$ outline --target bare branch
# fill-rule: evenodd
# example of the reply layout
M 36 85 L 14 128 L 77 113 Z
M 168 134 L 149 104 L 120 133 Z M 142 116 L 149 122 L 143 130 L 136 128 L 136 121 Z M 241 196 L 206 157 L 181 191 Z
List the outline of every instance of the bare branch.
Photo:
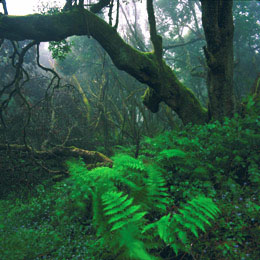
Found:
M 156 24 L 153 5 L 153 0 L 147 0 L 147 8 L 148 18 L 150 29 L 150 38 L 153 44 L 155 54 L 159 62 L 162 58 L 162 37 L 157 34 Z
M 116 31 L 119 23 L 119 14 L 120 0 L 117 0 L 117 4 L 116 17 L 116 22 L 114 26 L 115 30 L 116 28 Z
M 205 39 L 200 37 L 198 38 L 196 38 L 191 40 L 187 42 L 176 44 L 171 45 L 163 46 L 163 49 L 168 50 L 176 48 L 185 46 L 199 41 L 205 41 Z
M 100 0 L 97 4 L 93 4 L 90 9 L 91 12 L 95 13 L 99 13 L 102 9 L 110 4 L 110 0 Z

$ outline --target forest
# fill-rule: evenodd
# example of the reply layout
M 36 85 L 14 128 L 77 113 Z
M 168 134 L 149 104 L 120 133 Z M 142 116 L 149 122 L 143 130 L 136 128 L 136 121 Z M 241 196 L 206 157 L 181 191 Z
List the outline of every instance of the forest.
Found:
M 260 260 L 260 202 L 260 10 L 260 1 L 212 0 L 39 0 L 35 13 L 27 15 L 12 15 L 8 8 L 11 1 L 0 0 L 0 260 L 78 259 L 87 260 Z

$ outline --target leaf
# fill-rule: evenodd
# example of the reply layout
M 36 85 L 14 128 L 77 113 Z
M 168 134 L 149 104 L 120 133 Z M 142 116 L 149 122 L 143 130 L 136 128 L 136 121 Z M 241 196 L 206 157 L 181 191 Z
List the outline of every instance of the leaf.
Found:
M 178 255 L 179 250 L 179 246 L 178 248 L 177 244 L 171 244 L 171 246 L 173 249 L 176 255 Z
M 178 236 L 180 239 L 184 244 L 187 243 L 187 236 L 186 232 L 183 231 L 179 231 L 178 234 Z
M 161 151 L 159 155 L 163 158 L 164 158 L 164 157 L 168 159 L 174 157 L 185 158 L 186 156 L 186 152 L 183 151 L 178 149 L 167 149 L 169 150 L 165 150 Z
M 114 209 L 109 210 L 104 214 L 107 215 L 112 215 L 116 213 L 124 210 L 129 206 L 132 204 L 133 200 L 133 198 L 126 200 L 125 202 L 120 205 L 120 204 L 115 205 L 113 208 Z
M 127 224 L 127 222 L 125 221 L 120 221 L 116 223 L 115 223 L 111 229 L 111 231 L 114 231 L 121 228 Z
M 137 222 L 143 218 L 145 214 L 146 216 L 147 212 L 141 212 L 136 214 L 135 214 L 131 220 L 135 222 Z

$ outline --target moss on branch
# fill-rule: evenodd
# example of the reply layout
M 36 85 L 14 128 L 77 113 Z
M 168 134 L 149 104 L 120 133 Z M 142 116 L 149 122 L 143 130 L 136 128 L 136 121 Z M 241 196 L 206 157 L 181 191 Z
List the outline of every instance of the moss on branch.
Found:
M 102 46 L 111 58 L 117 68 L 126 72 L 142 83 L 147 84 L 157 95 L 157 106 L 161 100 L 164 102 L 179 115 L 183 122 L 202 123 L 207 121 L 207 113 L 193 93 L 179 82 L 170 67 L 166 65 L 160 57 L 161 37 L 154 32 L 156 36 L 155 45 L 155 52 L 141 52 L 128 45 L 121 37 L 114 28 L 90 11 L 80 8 L 74 8 L 70 11 L 49 15 L 41 15 L 37 14 L 24 16 L 2 16 L 0 22 L 0 38 L 20 41 L 28 39 L 39 41 L 57 41 L 73 35 L 90 35 Z M 146 103 L 149 109 L 158 110 L 156 107 L 149 106 L 148 98 Z
M 20 152 L 28 152 L 32 155 L 37 159 L 50 159 L 52 158 L 60 161 L 66 161 L 67 159 L 72 157 L 79 158 L 79 157 L 83 159 L 87 166 L 90 165 L 93 167 L 95 165 L 112 166 L 112 160 L 108 158 L 108 157 L 101 153 L 96 151 L 90 151 L 78 148 L 73 146 L 69 147 L 56 147 L 50 150 L 42 150 L 40 151 L 31 149 L 30 147 L 24 145 L 12 144 L 10 145 L 0 144 L 0 151 L 4 152 L 9 151 L 22 153 Z
M 142 97 L 143 103 L 151 112 L 155 113 L 159 111 L 159 105 L 161 101 L 162 101 L 160 97 L 153 89 L 149 88 L 147 88 L 143 96 Z

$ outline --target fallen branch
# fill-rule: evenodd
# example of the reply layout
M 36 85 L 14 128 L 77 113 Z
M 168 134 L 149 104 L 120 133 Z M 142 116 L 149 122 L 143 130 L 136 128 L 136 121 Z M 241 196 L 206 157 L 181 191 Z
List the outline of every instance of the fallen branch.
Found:
M 52 149 L 39 151 L 40 150 L 35 150 L 28 146 L 15 144 L 5 145 L 7 144 L 0 144 L 0 151 L 4 151 L 7 153 L 9 152 L 14 153 L 18 153 L 17 158 L 21 157 L 24 159 L 29 158 L 29 156 L 44 170 L 51 174 L 56 175 L 55 179 L 59 179 L 62 176 L 68 176 L 69 174 L 67 170 L 62 169 L 65 165 L 66 160 L 72 158 L 82 158 L 85 164 L 87 169 L 91 169 L 96 167 L 105 166 L 112 167 L 113 161 L 103 154 L 99 152 L 95 151 L 90 151 L 82 149 L 75 147 L 56 147 Z M 58 162 L 58 164 L 62 170 L 56 170 L 58 169 L 53 170 L 46 166 L 44 162 L 46 162 L 52 159 Z M 1 152 L 1 156 L 3 156 L 3 152 Z

